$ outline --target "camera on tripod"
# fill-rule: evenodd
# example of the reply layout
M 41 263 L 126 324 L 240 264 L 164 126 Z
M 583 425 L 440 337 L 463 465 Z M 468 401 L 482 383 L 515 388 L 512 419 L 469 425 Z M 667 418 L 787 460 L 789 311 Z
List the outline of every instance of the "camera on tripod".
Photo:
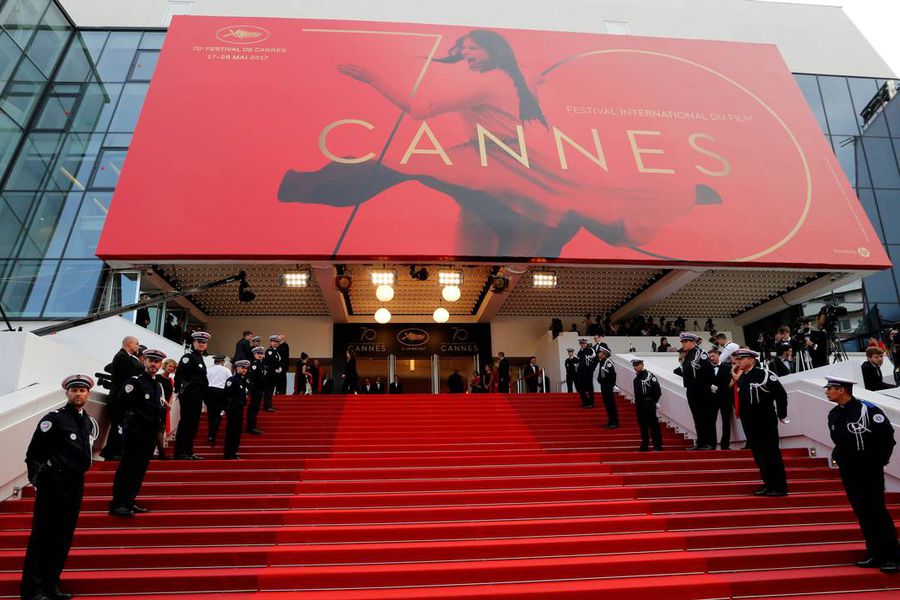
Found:
M 108 390 L 111 390 L 112 384 L 112 380 L 111 375 L 107 372 L 95 372 L 95 376 L 97 379 L 97 384 L 102 387 Z
M 837 331 L 839 323 L 839 319 L 848 315 L 848 308 L 834 304 L 825 304 L 820 310 L 819 315 L 821 323 L 820 324 L 824 330 L 831 333 Z

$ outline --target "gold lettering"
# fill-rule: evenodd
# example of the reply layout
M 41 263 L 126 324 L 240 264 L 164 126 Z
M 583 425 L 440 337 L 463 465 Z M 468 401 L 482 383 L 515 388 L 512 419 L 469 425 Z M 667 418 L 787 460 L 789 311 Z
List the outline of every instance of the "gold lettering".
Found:
M 452 163 L 436 137 L 428 125 L 426 121 L 422 121 L 417 132 L 410 143 L 399 164 L 406 164 L 413 154 L 439 155 L 446 166 L 452 166 Z M 416 147 L 423 134 L 427 135 L 433 147 L 432 149 L 419 149 Z
M 710 135 L 701 133 L 694 133 L 689 136 L 688 140 L 691 147 L 699 153 L 719 161 L 723 165 L 720 171 L 712 171 L 707 169 L 701 165 L 695 165 L 695 168 L 703 174 L 716 177 L 720 177 L 728 175 L 731 171 L 731 164 L 722 156 L 704 148 L 698 145 L 696 140 L 701 139 L 715 141 L 714 137 Z
M 599 167 L 608 172 L 608 168 L 606 159 L 600 143 L 598 131 L 592 127 L 591 132 L 597 154 L 596 157 L 560 130 L 554 126 L 553 131 L 560 162 L 561 168 L 568 171 L 568 165 L 562 141 L 564 141 L 573 147 Z
M 629 139 L 635 162 L 639 172 L 645 173 L 675 174 L 675 169 L 666 169 L 646 167 L 641 156 L 643 154 L 649 154 L 660 155 L 664 154 L 663 149 L 639 148 L 636 139 L 637 136 L 657 136 L 661 135 L 661 131 L 645 130 L 627 130 L 626 132 Z
M 529 165 L 526 146 L 524 136 L 524 128 L 520 125 L 516 126 L 518 142 L 520 154 L 516 154 L 511 148 L 481 125 L 476 124 L 479 147 L 481 166 L 487 166 L 487 155 L 486 150 L 485 137 L 490 138 L 494 143 L 528 169 Z
M 324 128 L 319 137 L 319 147 L 324 156 L 335 162 L 346 164 L 356 164 L 365 162 L 375 157 L 375 153 L 371 152 L 363 156 L 356 158 L 348 158 L 340 157 L 332 153 L 327 147 L 326 140 L 329 133 L 336 127 L 350 124 L 363 126 L 370 131 L 376 127 L 367 121 L 356 119 L 343 119 L 331 123 Z

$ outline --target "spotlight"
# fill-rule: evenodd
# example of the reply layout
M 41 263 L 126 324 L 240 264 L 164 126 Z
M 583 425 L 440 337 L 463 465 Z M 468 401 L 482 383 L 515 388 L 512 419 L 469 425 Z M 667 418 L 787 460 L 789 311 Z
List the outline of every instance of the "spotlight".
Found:
M 380 286 L 382 285 L 393 286 L 395 282 L 395 271 L 371 271 L 371 280 L 373 285 Z
M 375 294 L 377 299 L 381 302 L 388 302 L 393 299 L 395 294 L 394 289 L 391 285 L 382 284 L 377 287 Z
M 438 307 L 433 314 L 433 318 L 435 322 L 440 323 L 446 323 L 449 319 L 449 312 L 443 307 Z
M 308 287 L 310 276 L 310 272 L 305 270 L 299 271 L 287 271 L 282 274 L 282 286 L 287 287 L 295 287 L 304 288 Z
M 460 288 L 456 285 L 445 285 L 442 290 L 442 296 L 445 301 L 450 302 L 455 302 L 459 300 L 461 296 L 461 292 Z
M 498 275 L 492 275 L 489 280 L 491 288 L 493 292 L 499 294 L 504 292 L 508 288 L 509 284 L 508 278 L 502 275 L 496 274 Z
M 439 271 L 438 278 L 439 285 L 446 286 L 460 286 L 462 283 L 462 272 L 458 271 Z
M 429 276 L 428 270 L 424 267 L 416 269 L 414 265 L 410 265 L 410 277 L 415 280 L 420 281 L 426 281 Z
M 239 287 L 238 296 L 240 302 L 249 303 L 256 299 L 256 294 L 250 290 L 250 286 L 246 279 L 241 279 Z
M 558 280 L 556 273 L 550 272 L 541 272 L 533 272 L 533 287 L 538 288 L 556 288 Z
M 377 310 L 374 315 L 375 321 L 380 324 L 385 324 L 389 322 L 391 318 L 391 314 L 389 310 L 383 307 Z

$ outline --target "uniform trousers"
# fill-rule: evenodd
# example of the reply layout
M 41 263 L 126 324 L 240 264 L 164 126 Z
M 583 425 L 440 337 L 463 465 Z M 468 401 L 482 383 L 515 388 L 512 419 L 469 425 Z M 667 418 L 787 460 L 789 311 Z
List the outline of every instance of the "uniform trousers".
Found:
M 641 438 L 641 448 L 647 449 L 651 440 L 654 448 L 657 450 L 662 450 L 662 439 L 661 430 L 657 415 L 657 402 L 650 400 L 642 400 L 635 403 L 637 418 L 640 430 Z
M 180 421 L 177 428 L 175 448 L 176 458 L 194 455 L 194 441 L 199 425 L 202 409 L 202 400 L 206 390 L 196 390 L 188 388 L 179 396 L 180 408 Z
M 593 378 L 591 372 L 580 374 L 577 380 L 577 385 L 582 405 L 582 407 L 589 408 L 593 408 L 595 403 L 594 401 Z
M 734 409 L 733 396 L 730 392 L 729 394 L 719 394 L 714 397 L 715 402 L 714 406 L 713 421 L 720 415 L 722 424 L 720 443 L 720 448 L 725 449 L 730 446 L 731 434 L 731 422 Z
M 132 507 L 139 492 L 156 446 L 156 438 L 159 427 L 156 423 L 144 422 L 126 424 L 123 439 L 123 451 L 122 458 L 115 475 L 113 485 L 113 497 L 109 509 Z
M 40 593 L 51 594 L 59 584 L 60 577 L 71 546 L 81 506 L 84 489 L 83 478 L 67 479 L 51 473 L 43 473 L 38 479 L 31 533 L 28 543 L 23 567 L 20 591 L 21 599 L 28 599 Z
M 609 425 L 619 425 L 619 420 L 617 406 L 615 402 L 614 386 L 612 385 L 601 384 L 601 392 L 605 410 L 607 414 Z
M 286 394 L 287 386 L 287 374 L 284 370 L 283 372 L 277 375 L 275 387 L 275 393 L 281 395 Z M 267 408 L 271 406 L 270 404 Z
M 759 469 L 765 488 L 772 491 L 787 492 L 787 484 L 784 463 L 779 445 L 778 422 L 774 415 L 767 415 L 763 417 L 747 416 L 742 415 L 742 423 L 755 461 Z
M 251 431 L 257 428 L 258 415 L 263 399 L 265 393 L 263 389 L 257 388 L 252 388 L 250 392 L 250 400 L 247 411 L 247 432 Z
M 204 396 L 204 402 L 207 408 L 208 433 L 208 437 L 215 441 L 222 420 L 221 413 L 224 407 L 225 399 L 224 388 L 208 387 Z
M 576 382 L 575 381 L 576 375 L 567 373 L 566 376 L 566 380 L 567 392 L 572 394 L 575 389 Z
M 686 392 L 689 406 L 694 422 L 697 435 L 697 446 L 703 446 L 716 447 L 716 436 L 715 421 L 718 408 L 710 393 L 702 389 L 694 388 L 687 388 Z
M 233 402 L 226 410 L 226 416 L 227 422 L 226 427 L 224 447 L 224 457 L 228 458 L 236 455 L 239 447 L 242 428 L 243 413 L 244 407 Z
M 263 407 L 266 410 L 273 408 L 273 397 L 276 392 L 277 380 L 268 380 L 264 388 Z
M 858 461 L 838 465 L 845 492 L 857 518 L 865 540 L 869 556 L 878 562 L 897 561 L 900 557 L 897 534 L 893 520 L 885 505 L 885 488 L 883 467 L 879 464 L 872 464 Z

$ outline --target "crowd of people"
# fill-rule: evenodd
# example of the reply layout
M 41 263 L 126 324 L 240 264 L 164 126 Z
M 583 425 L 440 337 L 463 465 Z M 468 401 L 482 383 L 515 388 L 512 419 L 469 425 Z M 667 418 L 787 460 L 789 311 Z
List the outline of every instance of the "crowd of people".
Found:
M 569 331 L 582 336 L 592 337 L 596 335 L 607 336 L 642 336 L 646 337 L 667 336 L 677 336 L 684 330 L 715 332 L 715 326 L 711 318 L 707 318 L 701 328 L 699 321 L 694 319 L 690 323 L 683 317 L 668 317 L 638 316 L 613 323 L 609 314 L 603 315 L 599 314 L 595 315 L 587 314 L 583 322 L 570 324 Z M 554 337 L 565 330 L 561 319 L 553 319 L 551 329 L 554 333 Z

